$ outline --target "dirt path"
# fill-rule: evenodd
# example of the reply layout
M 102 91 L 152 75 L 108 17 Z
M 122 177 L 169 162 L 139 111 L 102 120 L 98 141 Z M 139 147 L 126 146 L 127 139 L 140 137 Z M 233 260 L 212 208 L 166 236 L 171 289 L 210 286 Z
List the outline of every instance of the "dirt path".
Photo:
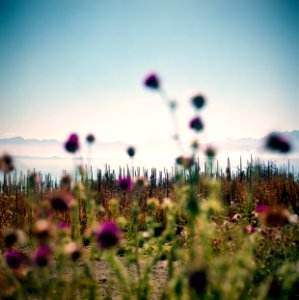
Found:
M 91 262 L 92 267 L 98 287 L 98 295 L 105 299 L 121 299 L 119 291 L 119 284 L 114 271 L 108 264 L 105 260 L 96 260 Z M 152 300 L 156 300 L 160 299 L 165 285 L 167 281 L 167 261 L 159 261 L 153 269 L 152 276 L 152 288 L 149 299 Z M 136 267 L 133 266 L 128 269 L 127 270 L 132 279 L 137 277 Z M 83 264 L 78 263 L 76 267 L 78 272 L 83 269 Z M 124 266 L 125 266 L 125 258 L 118 258 Z M 143 265 L 145 265 L 146 261 L 144 260 L 141 264 L 141 270 Z

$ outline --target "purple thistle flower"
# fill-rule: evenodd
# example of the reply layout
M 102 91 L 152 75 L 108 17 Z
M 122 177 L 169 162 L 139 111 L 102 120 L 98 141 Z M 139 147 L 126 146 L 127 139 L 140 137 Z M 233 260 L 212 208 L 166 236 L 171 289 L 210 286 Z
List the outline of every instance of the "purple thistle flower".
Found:
M 7 154 L 4 154 L 4 155 L 0 157 L 0 170 L 4 172 L 5 173 L 10 172 L 10 171 L 14 170 L 13 160 L 11 156 Z
M 50 258 L 51 253 L 49 248 L 46 246 L 42 245 L 34 251 L 31 257 L 31 260 L 33 264 L 38 266 L 40 267 L 44 267 L 48 265 Z
M 63 233 L 71 234 L 71 226 L 70 224 L 65 222 L 62 222 L 58 224 L 57 225 L 58 230 L 60 230 L 60 232 L 65 232 Z
M 15 270 L 20 268 L 21 265 L 25 259 L 25 258 L 24 254 L 14 249 L 10 248 L 8 248 L 5 252 L 4 254 L 5 260 L 7 264 L 10 268 Z
M 96 241 L 99 247 L 103 249 L 108 249 L 118 244 L 119 241 L 121 237 L 121 231 L 117 225 L 115 223 L 107 221 L 100 226 L 96 232 L 95 237 L 96 237 Z
M 290 151 L 291 150 L 291 146 L 289 142 L 283 135 L 276 133 L 271 133 L 266 139 L 266 148 L 273 151 L 277 151 L 282 153 L 286 153 Z
M 189 126 L 192 130 L 193 129 L 198 132 L 202 130 L 204 127 L 204 126 L 200 117 L 198 116 L 195 117 L 190 121 Z
M 149 88 L 154 89 L 159 89 L 160 87 L 160 80 L 156 73 L 152 73 L 148 75 L 147 75 L 145 79 L 144 80 L 144 85 Z
M 133 190 L 134 186 L 133 182 L 130 177 L 122 177 L 117 180 L 117 185 L 119 189 L 125 192 L 129 192 Z
M 214 149 L 212 146 L 208 146 L 205 151 L 206 156 L 211 159 L 215 157 L 216 153 L 215 147 Z
M 57 228 L 61 229 L 65 229 L 69 230 L 71 227 L 71 225 L 70 224 L 65 222 L 62 222 L 58 224 L 57 227 Z
M 71 193 L 64 191 L 59 191 L 61 192 L 56 193 L 52 196 L 50 200 L 52 208 L 55 210 L 60 211 L 66 211 L 70 208 L 74 201 L 74 199 Z
M 199 94 L 198 94 L 194 96 L 193 97 L 191 100 L 191 101 L 193 105 L 196 109 L 200 109 L 204 106 L 206 101 L 203 95 Z
M 132 146 L 130 146 L 129 148 L 128 146 L 127 153 L 129 156 L 130 157 L 134 157 L 135 156 L 135 152 L 136 152 L 134 147 Z
M 64 145 L 66 150 L 71 153 L 75 153 L 79 148 L 79 138 L 77 134 L 71 134 L 68 139 L 65 143 Z
M 269 207 L 267 205 L 261 204 L 257 206 L 255 212 L 257 213 L 261 213 L 265 212 L 269 210 Z

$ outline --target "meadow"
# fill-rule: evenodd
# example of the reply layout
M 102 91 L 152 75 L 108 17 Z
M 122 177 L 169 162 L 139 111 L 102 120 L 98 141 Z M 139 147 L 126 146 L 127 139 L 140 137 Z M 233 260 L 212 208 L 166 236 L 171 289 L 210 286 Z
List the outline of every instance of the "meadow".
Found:
M 213 146 L 201 150 L 198 136 L 205 129 L 199 114 L 207 99 L 199 94 L 190 99 L 196 114 L 190 121 L 189 128 L 196 133 L 188 155 L 183 154 L 175 159 L 175 169 L 158 171 L 154 168 L 147 170 L 132 166 L 116 171 L 107 167 L 103 170 L 98 170 L 95 177 L 88 166 L 76 166 L 76 175 L 72 177 L 66 173 L 58 181 L 52 180 L 51 176 L 37 173 L 19 174 L 13 167 L 13 158 L 6 154 L 1 156 L 0 163 L 3 179 L 0 183 L 0 265 L 0 299 L 299 299 L 299 226 L 298 222 L 299 204 L 299 179 L 297 174 L 281 169 L 273 163 L 252 160 L 232 171 L 229 160 L 225 170 L 219 169 L 216 162 L 217 149 Z M 180 137 L 177 126 L 176 103 L 169 100 L 156 74 L 149 74 L 144 82 L 145 87 L 160 93 L 171 114 L 175 132 L 174 138 L 181 151 Z M 264 143 L 268 151 L 276 151 L 284 155 L 290 151 L 291 143 L 273 132 Z M 77 134 L 71 134 L 64 144 L 65 150 L 74 156 L 79 146 L 79 140 Z M 203 150 L 208 160 L 207 165 L 201 166 L 195 157 Z M 127 155 L 133 160 L 137 150 L 132 146 L 127 149 Z M 92 146 L 94 135 L 88 135 L 85 140 Z

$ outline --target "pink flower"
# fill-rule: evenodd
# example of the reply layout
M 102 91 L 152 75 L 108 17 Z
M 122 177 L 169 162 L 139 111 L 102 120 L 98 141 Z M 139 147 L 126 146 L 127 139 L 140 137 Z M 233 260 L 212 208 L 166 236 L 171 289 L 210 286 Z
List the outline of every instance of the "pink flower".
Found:
M 269 207 L 267 205 L 261 204 L 257 206 L 255 211 L 258 213 L 262 213 L 268 211 L 269 209 Z
M 24 254 L 19 251 L 16 250 L 11 248 L 9 248 L 5 251 L 4 256 L 5 260 L 9 268 L 16 270 L 20 268 L 21 264 L 24 262 L 25 258 Z
M 121 231 L 117 225 L 115 223 L 111 222 L 105 222 L 100 226 L 96 232 L 96 242 L 98 243 L 99 247 L 103 249 L 107 249 L 111 248 L 116 245 L 117 245 L 121 237 Z
M 75 153 L 79 148 L 79 138 L 77 134 L 71 134 L 68 139 L 65 143 L 64 145 L 66 150 L 71 153 Z
M 43 245 L 41 246 L 34 251 L 31 257 L 31 259 L 33 264 L 38 266 L 41 267 L 47 266 L 49 262 L 51 253 L 49 248 L 47 246 L 43 246 Z
M 250 233 L 254 233 L 256 230 L 256 228 L 250 225 L 246 225 L 245 230 L 246 231 Z
M 204 127 L 203 123 L 200 117 L 198 116 L 195 117 L 190 121 L 189 126 L 192 130 L 193 129 L 198 132 L 202 130 Z
M 129 192 L 133 190 L 134 186 L 134 185 L 130 177 L 122 177 L 117 180 L 117 185 L 119 189 L 125 192 Z

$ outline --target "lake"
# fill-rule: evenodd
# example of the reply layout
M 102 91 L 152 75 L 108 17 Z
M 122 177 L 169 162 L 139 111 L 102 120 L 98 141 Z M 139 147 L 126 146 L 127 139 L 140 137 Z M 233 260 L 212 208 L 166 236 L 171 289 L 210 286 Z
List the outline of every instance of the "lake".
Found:
M 82 165 L 87 166 L 91 165 L 95 175 L 98 169 L 104 170 L 107 165 L 118 174 L 119 168 L 136 167 L 140 167 L 142 176 L 142 168 L 149 170 L 154 167 L 158 170 L 162 170 L 167 169 L 170 173 L 173 169 L 175 164 L 175 156 L 163 154 L 157 155 L 149 155 L 139 156 L 132 160 L 131 159 L 117 156 L 107 157 L 99 157 L 91 159 L 91 160 L 79 158 L 75 159 L 71 157 L 61 158 L 54 157 L 50 158 L 25 157 L 19 156 L 14 157 L 17 174 L 21 173 L 25 174 L 29 171 L 41 172 L 43 174 L 51 174 L 52 178 L 56 178 L 59 179 L 64 171 L 72 175 L 75 173 L 75 166 Z M 288 164 L 292 173 L 293 169 L 297 175 L 299 171 L 299 158 L 273 157 L 263 157 L 258 160 L 267 162 L 269 160 L 275 163 L 279 167 L 284 168 L 287 172 Z M 227 165 L 227 159 L 229 156 L 232 171 L 236 171 L 240 163 L 240 154 L 234 153 L 223 153 L 216 158 L 218 160 L 219 168 L 225 169 Z M 251 161 L 251 155 L 242 153 L 242 164 L 244 169 L 247 165 L 247 162 Z M 198 157 L 202 171 L 204 168 L 205 163 L 207 159 L 203 157 Z M 253 156 L 253 161 L 257 160 L 257 158 Z M 216 167 L 216 161 L 213 166 Z

